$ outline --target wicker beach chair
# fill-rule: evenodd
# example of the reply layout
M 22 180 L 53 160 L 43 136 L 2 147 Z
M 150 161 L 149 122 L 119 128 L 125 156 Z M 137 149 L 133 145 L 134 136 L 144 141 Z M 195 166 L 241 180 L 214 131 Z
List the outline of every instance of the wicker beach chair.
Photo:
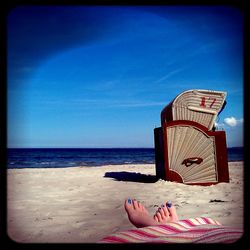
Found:
M 161 127 L 154 129 L 155 147 L 156 175 L 160 178 L 171 181 L 180 182 L 185 184 L 202 185 L 209 185 L 221 182 L 229 182 L 228 161 L 227 157 L 226 138 L 225 131 L 213 131 L 214 122 L 218 114 L 223 108 L 225 104 L 225 99 L 226 93 L 222 92 L 207 90 L 189 90 L 179 95 L 166 107 L 161 111 Z

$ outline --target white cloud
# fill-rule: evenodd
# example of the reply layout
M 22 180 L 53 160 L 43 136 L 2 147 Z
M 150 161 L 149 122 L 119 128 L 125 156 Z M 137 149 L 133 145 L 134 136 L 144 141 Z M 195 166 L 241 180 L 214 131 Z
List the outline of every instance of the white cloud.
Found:
M 234 127 L 238 125 L 244 121 L 243 118 L 237 120 L 235 117 L 229 117 L 224 119 L 224 123 L 231 127 Z
M 236 126 L 237 124 L 237 120 L 233 117 L 227 117 L 229 118 L 225 118 L 224 121 L 226 124 L 232 127 Z

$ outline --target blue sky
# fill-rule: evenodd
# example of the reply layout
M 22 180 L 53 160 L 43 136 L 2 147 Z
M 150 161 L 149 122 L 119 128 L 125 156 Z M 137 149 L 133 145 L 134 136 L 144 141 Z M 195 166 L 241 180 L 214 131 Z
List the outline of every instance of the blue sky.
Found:
M 7 39 L 8 47 L 7 73 L 8 105 L 8 147 L 154 147 L 153 128 L 160 126 L 160 112 L 177 94 L 190 89 L 209 89 L 227 92 L 227 105 L 216 121 L 220 129 L 225 129 L 228 147 L 243 145 L 243 23 L 241 12 L 237 9 L 227 7 L 165 6 L 50 6 L 16 7 L 8 15 Z

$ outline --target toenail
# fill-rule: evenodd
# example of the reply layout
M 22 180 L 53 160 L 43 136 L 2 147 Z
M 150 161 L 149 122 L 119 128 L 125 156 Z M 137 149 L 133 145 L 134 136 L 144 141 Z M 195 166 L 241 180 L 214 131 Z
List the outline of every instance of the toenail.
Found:
M 130 199 L 128 199 L 128 203 L 131 204 L 132 202 L 132 200 Z
M 165 207 L 164 203 L 163 205 L 162 203 L 161 207 Z
M 168 208 L 171 208 L 172 204 L 171 201 L 168 201 L 167 204 Z

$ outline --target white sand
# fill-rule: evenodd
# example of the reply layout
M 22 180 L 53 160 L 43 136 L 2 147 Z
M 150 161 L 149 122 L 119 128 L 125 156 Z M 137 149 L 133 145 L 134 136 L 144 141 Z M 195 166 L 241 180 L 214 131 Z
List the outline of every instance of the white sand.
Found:
M 149 211 L 153 215 L 158 206 L 169 198 L 176 207 L 180 219 L 204 216 L 215 219 L 226 225 L 238 227 L 243 227 L 243 162 L 229 162 L 230 183 L 221 183 L 210 186 L 194 186 L 160 180 L 153 182 L 155 171 L 155 165 L 114 165 L 98 167 L 85 167 L 50 169 L 8 169 L 8 225 L 8 234 L 10 238 L 18 242 L 45 243 L 50 242 L 57 243 L 72 242 L 77 243 L 96 242 L 105 236 L 115 232 L 134 228 L 128 220 L 123 205 L 125 199 L 130 197 L 141 201 Z M 225 202 L 209 202 L 212 200 L 219 200 Z M 114 177 L 104 177 L 105 173 Z M 122 178 L 121 182 L 115 179 Z

